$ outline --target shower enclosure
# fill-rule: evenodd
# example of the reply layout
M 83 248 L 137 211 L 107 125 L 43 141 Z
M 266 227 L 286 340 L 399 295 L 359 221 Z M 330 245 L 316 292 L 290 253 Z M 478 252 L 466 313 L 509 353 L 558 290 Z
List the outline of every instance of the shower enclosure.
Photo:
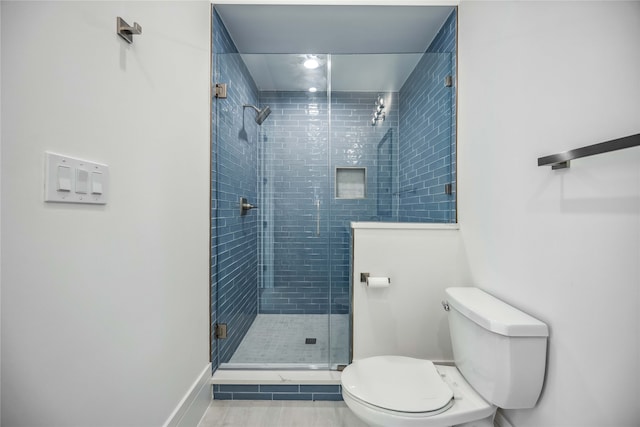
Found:
M 455 74 L 452 52 L 385 55 L 238 54 L 220 19 L 214 12 L 214 82 L 226 84 L 226 96 L 213 100 L 212 179 L 212 361 L 219 368 L 255 368 L 336 369 L 350 362 L 351 221 L 455 222 L 455 92 L 449 83 Z M 377 79 L 362 78 L 356 73 L 376 73 L 376 63 L 393 62 L 397 76 L 384 75 Z M 305 66 L 308 60 L 316 61 L 313 67 Z

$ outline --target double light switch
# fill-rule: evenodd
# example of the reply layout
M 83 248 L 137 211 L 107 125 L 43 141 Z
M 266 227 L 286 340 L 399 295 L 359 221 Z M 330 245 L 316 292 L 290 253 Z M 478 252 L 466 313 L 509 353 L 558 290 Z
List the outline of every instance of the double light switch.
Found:
M 45 189 L 45 201 L 49 202 L 106 204 L 107 200 L 109 170 L 107 165 L 97 163 L 46 152 Z

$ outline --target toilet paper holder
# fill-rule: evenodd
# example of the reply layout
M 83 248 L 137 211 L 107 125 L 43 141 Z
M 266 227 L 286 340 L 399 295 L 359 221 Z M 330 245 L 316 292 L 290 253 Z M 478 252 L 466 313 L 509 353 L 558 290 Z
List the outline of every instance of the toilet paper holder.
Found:
M 365 283 L 367 287 L 376 288 L 384 288 L 388 287 L 391 283 L 391 279 L 388 277 L 373 277 L 368 273 L 360 273 L 360 279 L 361 283 Z

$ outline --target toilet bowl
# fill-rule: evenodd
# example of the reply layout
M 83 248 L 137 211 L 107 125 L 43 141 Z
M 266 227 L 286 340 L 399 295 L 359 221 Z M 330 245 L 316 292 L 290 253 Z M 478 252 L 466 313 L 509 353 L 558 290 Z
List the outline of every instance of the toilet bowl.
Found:
M 343 399 L 356 416 L 371 426 L 380 427 L 415 427 L 419 426 L 436 427 L 459 425 L 474 421 L 473 426 L 492 426 L 493 417 L 497 408 L 481 398 L 464 379 L 458 370 L 453 366 L 435 365 L 431 361 L 399 356 L 377 356 L 355 361 L 344 370 L 341 378 Z
M 498 407 L 508 409 L 531 408 L 536 405 L 544 380 L 548 331 L 547 325 L 477 288 L 446 288 L 447 301 L 443 301 L 443 306 L 447 312 L 455 366 L 435 365 L 428 360 L 399 356 L 375 356 L 356 360 L 343 370 L 341 378 L 343 400 L 358 418 L 374 427 L 444 427 L 453 426 L 476 427 L 492 427 L 495 413 Z

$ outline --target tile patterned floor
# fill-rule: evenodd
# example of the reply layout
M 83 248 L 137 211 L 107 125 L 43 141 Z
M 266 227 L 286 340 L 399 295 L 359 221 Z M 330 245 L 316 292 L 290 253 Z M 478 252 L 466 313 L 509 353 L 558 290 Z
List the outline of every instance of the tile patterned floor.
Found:
M 337 402 L 307 401 L 303 402 L 295 401 L 217 401 L 213 400 L 198 427 L 347 427 L 367 427 L 364 423 L 356 418 L 344 402 Z
M 243 340 L 229 362 L 230 364 L 269 363 L 313 364 L 320 365 L 329 363 L 329 350 L 332 364 L 348 364 L 349 345 L 348 330 L 348 314 L 330 315 L 331 325 L 331 344 L 328 332 L 329 315 L 301 315 L 259 314 L 256 318 Z M 316 338 L 316 344 L 305 344 L 305 338 Z

